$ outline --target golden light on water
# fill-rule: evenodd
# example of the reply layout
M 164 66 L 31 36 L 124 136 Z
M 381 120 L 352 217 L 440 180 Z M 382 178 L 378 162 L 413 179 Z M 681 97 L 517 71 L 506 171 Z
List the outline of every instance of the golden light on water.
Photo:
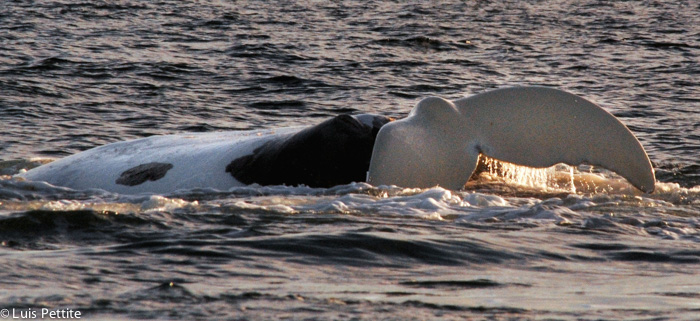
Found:
M 562 192 L 569 193 L 627 193 L 637 194 L 636 190 L 623 178 L 613 172 L 587 165 L 575 167 L 564 164 L 559 164 L 544 168 L 537 168 L 522 166 L 481 155 L 479 161 L 479 165 L 477 169 L 478 180 L 487 182 L 503 182 L 511 185 L 523 187 L 549 193 L 553 192 L 558 193 Z

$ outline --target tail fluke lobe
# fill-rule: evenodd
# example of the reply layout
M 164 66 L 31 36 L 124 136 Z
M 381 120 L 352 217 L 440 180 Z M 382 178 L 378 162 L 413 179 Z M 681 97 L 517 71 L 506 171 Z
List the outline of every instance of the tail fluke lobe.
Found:
M 650 161 L 640 142 L 618 119 L 597 105 L 579 96 L 560 90 L 543 87 L 515 87 L 496 90 L 454 101 L 456 107 L 478 134 L 474 139 L 478 140 L 483 148 L 482 152 L 488 156 L 516 164 L 534 167 L 546 167 L 559 163 L 565 163 L 571 165 L 587 164 L 596 165 L 613 171 L 627 179 L 635 187 L 645 192 L 653 192 L 655 184 L 654 172 Z
M 393 185 L 424 188 L 438 185 L 450 189 L 459 189 L 464 185 L 475 168 L 478 160 L 478 153 L 466 153 L 467 134 L 464 130 L 462 116 L 452 103 L 441 98 L 430 97 L 421 101 L 406 118 L 383 125 L 377 136 L 373 150 L 368 176 L 368 182 L 374 185 Z

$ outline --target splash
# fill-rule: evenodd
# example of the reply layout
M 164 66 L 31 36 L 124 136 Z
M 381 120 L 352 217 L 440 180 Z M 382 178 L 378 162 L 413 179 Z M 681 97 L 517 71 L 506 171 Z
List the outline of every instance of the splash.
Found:
M 510 185 L 548 192 L 561 192 L 576 193 L 576 189 L 574 168 L 568 165 L 560 164 L 551 167 L 543 168 L 535 168 L 517 165 L 486 156 L 482 154 L 479 159 L 479 164 L 477 168 L 477 179 L 495 182 L 502 182 Z
M 559 164 L 545 168 L 535 168 L 517 165 L 481 155 L 476 173 L 472 178 L 482 183 L 495 184 L 499 183 L 529 191 L 547 193 L 596 194 L 602 193 L 607 194 L 642 194 L 637 190 L 622 177 L 610 171 L 589 165 L 571 166 L 564 164 Z

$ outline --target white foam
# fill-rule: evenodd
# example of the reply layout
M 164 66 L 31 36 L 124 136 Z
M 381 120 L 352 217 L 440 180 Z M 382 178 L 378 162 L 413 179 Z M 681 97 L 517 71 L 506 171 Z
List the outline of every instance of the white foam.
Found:
M 183 208 L 192 207 L 196 207 L 200 204 L 196 201 L 191 202 L 176 198 L 168 198 L 158 195 L 154 195 L 149 197 L 146 201 L 142 202 L 140 206 L 140 210 L 145 212 L 152 211 L 171 211 Z
M 121 195 L 97 190 L 80 192 L 47 184 L 0 178 L 0 185 L 6 195 L 19 195 L 17 200 L 5 199 L 0 202 L 0 213 L 13 213 L 32 210 L 61 211 L 88 210 L 118 213 L 184 212 L 189 213 L 276 213 L 285 215 L 306 214 L 339 214 L 398 218 L 402 216 L 474 224 L 513 223 L 531 226 L 572 226 L 585 229 L 613 229 L 618 233 L 651 235 L 656 237 L 700 242 L 700 217 L 697 213 L 697 206 L 700 202 L 700 187 L 684 188 L 672 183 L 659 183 L 654 194 L 614 193 L 575 194 L 569 193 L 546 194 L 528 193 L 526 197 L 507 196 L 475 191 L 453 191 L 438 187 L 423 189 L 389 186 L 375 187 L 361 182 L 325 189 L 320 188 L 277 186 L 247 186 L 226 191 L 204 190 L 181 191 L 170 196 L 152 195 Z M 522 191 L 538 191 L 527 185 L 518 189 Z M 31 201 L 21 201 L 26 194 Z M 549 195 L 548 199 L 537 198 Z M 56 197 L 64 198 L 55 202 Z
M 230 212 L 247 211 L 260 211 L 278 213 L 289 214 L 293 214 L 298 212 L 295 209 L 287 205 L 282 204 L 278 204 L 262 205 L 241 200 L 233 203 L 225 205 L 225 209 Z
M 503 198 L 496 195 L 483 194 L 477 193 L 469 193 L 464 196 L 463 200 L 468 203 L 474 206 L 485 207 L 500 207 L 507 206 L 508 202 Z

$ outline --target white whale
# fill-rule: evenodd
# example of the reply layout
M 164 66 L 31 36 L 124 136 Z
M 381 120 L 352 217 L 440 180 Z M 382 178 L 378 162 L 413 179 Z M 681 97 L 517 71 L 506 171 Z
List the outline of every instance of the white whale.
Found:
M 425 187 L 440 186 L 451 189 L 462 189 L 475 169 L 480 154 L 516 164 L 534 167 L 546 167 L 559 163 L 574 165 L 586 163 L 603 167 L 621 175 L 637 188 L 645 192 L 653 192 L 655 183 L 653 168 L 642 146 L 632 133 L 613 116 L 598 106 L 578 96 L 559 90 L 541 87 L 515 87 L 495 90 L 451 102 L 437 97 L 424 98 L 405 119 L 390 122 L 387 117 L 368 115 L 351 116 L 341 115 L 315 126 L 285 128 L 273 130 L 221 132 L 157 136 L 105 145 L 52 162 L 17 175 L 25 179 L 78 189 L 98 189 L 127 194 L 172 192 L 180 189 L 211 188 L 222 190 L 255 183 L 262 185 L 304 185 L 324 187 L 365 180 L 374 185 L 396 185 L 406 187 Z

